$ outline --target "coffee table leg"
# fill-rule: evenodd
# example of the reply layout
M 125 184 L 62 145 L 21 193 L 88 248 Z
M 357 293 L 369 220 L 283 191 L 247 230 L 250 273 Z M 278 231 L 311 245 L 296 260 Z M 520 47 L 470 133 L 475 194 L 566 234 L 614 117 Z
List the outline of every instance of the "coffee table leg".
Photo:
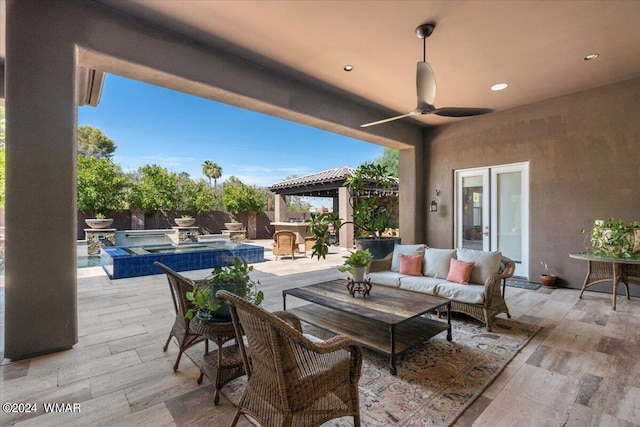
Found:
M 452 340 L 452 334 L 451 315 L 451 302 L 449 301 L 447 305 L 447 322 L 448 324 L 447 337 L 446 339 L 451 342 Z
M 286 299 L 287 293 L 286 295 L 283 291 L 283 311 L 286 311 Z
M 395 343 L 395 326 L 391 324 L 390 329 L 390 343 L 391 347 L 390 362 L 390 371 L 391 375 L 396 375 L 397 373 L 396 364 Z

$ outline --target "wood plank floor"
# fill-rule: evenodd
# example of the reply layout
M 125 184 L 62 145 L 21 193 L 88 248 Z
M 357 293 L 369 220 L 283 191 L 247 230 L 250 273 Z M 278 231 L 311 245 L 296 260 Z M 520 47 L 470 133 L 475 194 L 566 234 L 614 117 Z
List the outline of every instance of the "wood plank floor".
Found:
M 29 414 L 0 414 L 0 425 L 39 426 L 57 425 L 72 426 L 192 426 L 196 425 L 225 426 L 230 424 L 236 408 L 222 395 L 218 407 L 212 404 L 213 388 L 206 378 L 200 387 L 196 382 L 200 370 L 184 355 L 177 373 L 171 369 L 178 352 L 174 342 L 165 353 L 162 349 L 175 316 L 166 280 L 163 275 L 110 281 L 99 268 L 78 269 L 79 342 L 72 350 L 6 364 L 1 367 L 0 401 L 21 403 L 38 402 L 38 412 Z M 577 291 L 565 289 L 531 291 L 508 287 L 505 292 L 513 319 L 543 325 L 543 329 L 506 368 L 496 380 L 458 421 L 456 426 L 640 426 L 640 300 L 619 298 L 617 311 L 611 311 L 609 295 L 587 291 L 581 301 Z M 259 279 L 266 295 L 264 306 L 269 310 L 282 310 L 282 290 L 333 279 L 343 275 L 334 267 L 341 264 L 343 253 L 335 252 L 323 261 L 301 257 L 276 261 L 268 254 L 268 261 L 255 265 L 254 278 Z M 45 403 L 80 403 L 80 412 L 45 413 L 41 405 Z M 208 269 L 184 273 L 189 277 L 201 278 L 209 274 Z M 296 307 L 296 298 L 287 298 L 287 306 Z M 250 425 L 244 418 L 239 426 Z

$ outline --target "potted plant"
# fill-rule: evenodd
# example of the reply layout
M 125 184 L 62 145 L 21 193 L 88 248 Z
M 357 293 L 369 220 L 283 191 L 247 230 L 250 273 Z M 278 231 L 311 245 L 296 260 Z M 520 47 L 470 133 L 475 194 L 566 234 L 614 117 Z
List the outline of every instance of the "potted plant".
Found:
M 362 282 L 366 273 L 366 269 L 374 258 L 368 249 L 359 249 L 347 256 L 343 265 L 338 267 L 341 272 L 350 272 L 355 282 Z
M 550 274 L 550 271 L 551 267 L 546 263 L 540 260 L 540 264 L 543 266 L 545 273 L 540 275 L 540 277 L 541 285 L 546 288 L 551 288 L 555 287 L 556 276 L 552 274 Z
M 395 228 L 393 212 L 382 203 L 384 197 L 395 194 L 396 178 L 390 176 L 385 166 L 366 163 L 359 166 L 351 176 L 345 180 L 345 185 L 351 188 L 349 202 L 353 209 L 353 224 L 356 237 L 356 245 L 358 249 L 369 249 L 374 259 L 381 258 L 392 252 L 395 244 L 400 242 L 400 237 L 382 237 L 383 232 L 390 228 Z M 319 214 L 313 215 L 308 230 L 316 239 L 312 255 L 325 258 L 328 251 L 328 231 L 331 225 L 336 230 L 348 222 L 343 222 L 333 214 Z
M 178 218 L 174 218 L 175 223 L 180 227 L 188 227 L 192 226 L 195 222 L 195 218 L 194 218 L 190 215 L 185 214 L 180 216 L 182 217 Z
M 104 214 L 96 213 L 94 218 L 89 218 L 85 219 L 85 223 L 92 229 L 104 229 L 109 227 L 113 223 L 113 219 L 107 218 Z
M 243 224 L 239 222 L 234 218 L 232 218 L 230 223 L 224 223 L 225 226 L 227 230 L 232 231 L 238 231 L 242 230 Z
M 637 238 L 640 238 L 640 221 L 635 221 L 630 224 L 626 224 L 621 220 L 610 219 L 606 221 L 602 220 L 596 220 L 590 234 L 590 241 L 594 254 L 598 256 L 617 258 L 633 258 L 640 250 L 640 243 Z
M 195 306 L 195 315 L 200 319 L 206 321 L 230 321 L 230 314 L 228 306 L 217 299 L 215 295 L 218 290 L 226 290 L 235 294 L 259 306 L 264 298 L 264 294 L 256 288 L 259 283 L 252 280 L 248 274 L 254 269 L 247 262 L 238 257 L 234 257 L 234 263 L 229 266 L 215 268 L 210 276 L 205 281 L 205 283 L 200 282 L 195 285 L 193 291 L 187 292 L 186 297 Z M 192 318 L 194 314 L 194 309 L 187 310 L 186 317 L 188 319 Z

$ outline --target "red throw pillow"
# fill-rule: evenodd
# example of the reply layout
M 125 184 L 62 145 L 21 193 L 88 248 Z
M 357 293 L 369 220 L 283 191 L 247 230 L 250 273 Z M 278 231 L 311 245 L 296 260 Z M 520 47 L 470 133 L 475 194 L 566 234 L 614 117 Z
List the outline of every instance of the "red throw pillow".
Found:
M 423 256 L 422 254 L 414 255 L 407 255 L 399 254 L 399 273 L 414 276 L 422 276 L 422 260 Z
M 446 278 L 447 281 L 468 285 L 470 276 L 475 263 L 474 261 L 466 262 L 461 261 L 452 258 L 450 261 L 450 266 L 449 271 Z

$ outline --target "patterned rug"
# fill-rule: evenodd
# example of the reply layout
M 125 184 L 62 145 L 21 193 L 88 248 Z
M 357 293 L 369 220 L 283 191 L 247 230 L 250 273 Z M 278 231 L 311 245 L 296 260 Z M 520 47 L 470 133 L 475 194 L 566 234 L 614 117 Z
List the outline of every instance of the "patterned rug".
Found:
M 523 279 L 519 279 L 509 278 L 506 282 L 506 286 L 510 287 L 514 287 L 523 289 L 532 290 L 536 290 L 540 288 L 541 284 L 534 282 L 530 282 Z
M 464 316 L 453 316 L 453 342 L 446 341 L 446 334 L 442 333 L 399 357 L 396 377 L 389 373 L 388 357 L 366 350 L 359 384 L 362 426 L 450 426 L 494 380 L 508 363 L 542 327 L 504 319 L 496 319 L 493 332 L 487 332 L 482 324 Z M 237 405 L 244 390 L 246 377 L 241 377 L 228 384 L 222 391 L 229 400 Z M 353 425 L 351 416 L 327 422 L 323 426 L 340 427 Z M 312 327 L 304 330 L 322 338 L 328 338 L 327 333 Z

